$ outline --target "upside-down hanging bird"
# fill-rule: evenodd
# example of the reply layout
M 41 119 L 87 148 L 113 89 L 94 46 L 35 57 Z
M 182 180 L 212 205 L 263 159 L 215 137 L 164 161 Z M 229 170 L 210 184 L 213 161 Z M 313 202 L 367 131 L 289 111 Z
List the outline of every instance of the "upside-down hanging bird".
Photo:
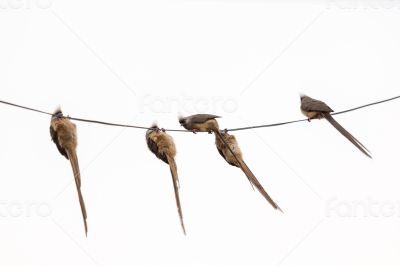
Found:
M 179 182 L 177 170 L 177 166 L 175 160 L 176 152 L 176 148 L 172 137 L 166 133 L 156 125 L 154 123 L 151 128 L 146 131 L 146 139 L 147 145 L 151 152 L 155 154 L 157 158 L 163 161 L 169 165 L 172 178 L 175 195 L 175 198 L 181 225 L 184 234 L 186 235 L 186 231 L 184 225 L 179 194 Z
M 184 117 L 180 117 L 179 120 L 180 125 L 184 127 L 186 129 L 193 132 L 195 134 L 198 132 L 208 132 L 209 134 L 214 133 L 217 139 L 218 138 L 223 144 L 225 141 L 223 137 L 222 137 L 218 122 L 217 122 L 216 118 L 220 118 L 220 116 L 208 114 L 196 114 L 190 116 Z M 232 156 L 237 160 L 235 153 L 231 150 L 229 145 L 226 145 Z M 252 184 L 251 180 L 249 179 L 250 183 Z
M 76 151 L 77 145 L 77 138 L 76 125 L 70 121 L 67 117 L 64 117 L 62 112 L 60 108 L 57 108 L 53 114 L 51 119 L 50 132 L 52 140 L 56 144 L 57 148 L 62 155 L 70 161 L 72 168 L 75 182 L 78 194 L 84 224 L 86 237 L 88 232 L 87 219 L 87 214 L 86 210 L 85 205 L 81 191 L 81 179 L 78 160 Z
M 216 137 L 215 142 L 217 149 L 220 154 L 230 165 L 235 166 L 241 169 L 245 174 L 250 181 L 264 197 L 273 207 L 275 209 L 282 211 L 280 208 L 268 194 L 260 183 L 244 161 L 242 155 L 240 148 L 236 139 L 234 135 L 230 134 L 226 131 L 220 131 L 224 141 L 223 143 L 219 138 Z M 230 151 L 227 147 L 227 144 L 230 148 Z M 234 155 L 230 152 L 233 151 Z
M 206 132 L 210 133 L 212 132 L 215 134 L 216 140 L 220 145 L 223 156 L 229 163 L 234 165 L 240 167 L 247 177 L 252 186 L 254 185 L 259 191 L 275 209 L 280 209 L 267 193 L 265 191 L 261 185 L 244 162 L 241 156 L 240 150 L 238 150 L 237 142 L 229 144 L 225 140 L 232 140 L 232 139 L 224 137 L 221 132 L 216 118 L 220 118 L 220 116 L 213 115 L 207 114 L 197 114 L 191 116 L 179 118 L 179 122 L 182 126 L 188 130 L 192 131 L 193 133 L 200 132 Z M 218 143 L 217 146 L 218 149 Z

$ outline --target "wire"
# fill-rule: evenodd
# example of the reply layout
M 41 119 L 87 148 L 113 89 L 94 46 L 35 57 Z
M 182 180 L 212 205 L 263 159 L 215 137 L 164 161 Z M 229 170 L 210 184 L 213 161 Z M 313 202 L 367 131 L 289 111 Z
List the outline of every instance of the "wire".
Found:
M 343 111 L 334 113 L 333 115 L 337 115 L 353 111 L 367 107 L 383 103 L 395 100 L 396 99 L 400 98 L 400 96 L 396 96 L 396 97 L 391 98 L 376 102 L 368 104 L 353 108 Z
M 128 128 L 145 129 L 151 129 L 147 127 L 146 127 L 130 125 L 125 124 L 121 124 L 115 123 L 105 122 L 94 120 L 84 119 L 67 116 L 70 120 L 73 120 L 82 122 L 93 123 L 105 125 L 111 126 L 124 127 Z
M 308 119 L 299 119 L 301 120 L 296 120 L 284 122 L 279 123 L 262 125 L 245 127 L 230 129 L 227 131 L 236 131 L 252 129 L 263 128 L 268 127 L 272 127 L 290 124 L 301 122 L 308 121 Z M 395 97 L 379 101 L 364 105 L 349 109 L 343 111 L 337 112 L 332 113 L 331 115 L 338 115 L 350 112 L 368 107 L 395 100 L 400 98 L 400 95 Z
M 71 117 L 67 116 L 71 120 L 79 121 L 81 122 L 92 123 L 110 126 L 122 127 L 139 129 L 143 129 L 147 130 L 151 128 L 148 127 L 131 125 L 114 123 L 87 119 Z M 231 129 L 227 129 L 227 131 L 237 131 L 253 129 L 261 128 L 274 127 L 279 126 L 301 122 L 308 121 L 308 119 L 302 119 L 298 120 L 295 120 L 284 122 L 269 124 L 236 128 Z M 349 109 L 343 111 L 332 113 L 332 115 L 338 115 L 350 112 L 372 106 L 384 103 L 395 100 L 400 98 L 400 96 L 396 96 L 391 98 L 371 103 Z M 0 103 L 27 110 L 44 114 L 52 116 L 52 113 L 47 112 L 33 108 L 20 105 L 5 101 L 0 100 Z M 165 129 L 165 131 L 176 132 L 191 132 L 187 130 L 174 129 Z
M 16 104 L 4 101 L 1 101 L 0 99 L 0 103 L 1 103 L 9 105 L 20 108 L 36 112 L 49 115 L 53 115 L 52 114 L 47 112 L 32 108 L 23 106 L 21 105 Z

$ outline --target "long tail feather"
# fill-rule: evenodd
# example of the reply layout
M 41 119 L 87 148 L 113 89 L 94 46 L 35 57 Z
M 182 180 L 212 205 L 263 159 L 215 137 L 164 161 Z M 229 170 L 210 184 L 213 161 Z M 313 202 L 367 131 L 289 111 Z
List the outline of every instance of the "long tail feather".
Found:
M 368 157 L 372 159 L 372 157 L 369 153 L 369 150 L 359 141 L 353 136 L 336 121 L 331 115 L 327 113 L 328 114 L 324 114 L 324 116 L 329 123 L 333 126 L 345 137 L 354 145 L 363 153 Z
M 79 200 L 80 205 L 84 223 L 85 231 L 86 237 L 87 235 L 88 230 L 87 221 L 87 214 L 85 205 L 81 190 L 81 180 L 79 166 L 78 159 L 75 151 L 67 151 L 68 157 L 70 161 L 74 176 L 74 178 L 78 194 Z
M 257 189 L 264 197 L 273 207 L 273 208 L 278 210 L 282 212 L 283 213 L 282 209 L 281 209 L 269 195 L 265 190 L 261 184 L 252 172 L 247 165 L 243 160 L 239 160 L 239 164 L 240 164 L 242 170 L 245 174 L 251 181 Z
M 252 185 L 254 185 L 257 189 L 266 199 L 273 207 L 275 209 L 279 210 L 283 212 L 280 208 L 272 199 L 264 189 L 257 179 L 245 163 L 241 159 L 237 158 L 237 157 L 230 147 L 225 141 L 219 131 L 215 131 L 216 134 L 224 144 L 229 150 L 236 160 L 240 166 L 240 167 Z
M 179 194 L 179 181 L 177 172 L 177 168 L 176 163 L 173 157 L 167 156 L 168 163 L 170 167 L 171 174 L 174 188 L 176 203 L 177 206 L 180 219 L 181 226 L 184 234 L 186 235 L 186 231 L 183 220 L 183 216 L 181 206 Z
M 239 160 L 235 154 L 232 150 L 230 146 L 228 145 L 223 137 L 219 131 L 219 130 L 215 131 L 214 131 L 216 136 L 221 140 L 225 147 L 227 147 L 230 153 L 234 156 L 235 160 L 239 163 Z M 250 184 L 253 190 L 254 191 L 255 191 L 254 186 L 251 180 L 247 177 Z

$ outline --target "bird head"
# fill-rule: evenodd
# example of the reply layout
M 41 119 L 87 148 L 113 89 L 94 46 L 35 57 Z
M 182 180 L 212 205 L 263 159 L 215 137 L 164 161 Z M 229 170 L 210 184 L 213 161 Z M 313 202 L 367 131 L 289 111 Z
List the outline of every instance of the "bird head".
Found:
M 54 118 L 62 118 L 63 116 L 63 114 L 60 106 L 57 106 L 57 107 L 53 113 L 52 116 Z
M 182 126 L 186 123 L 186 119 L 184 117 L 180 116 L 181 117 L 178 117 L 180 125 Z
M 299 93 L 300 98 L 301 100 L 306 97 L 308 96 L 303 93 Z
M 155 122 L 151 125 L 150 129 L 157 129 L 158 127 L 157 123 Z

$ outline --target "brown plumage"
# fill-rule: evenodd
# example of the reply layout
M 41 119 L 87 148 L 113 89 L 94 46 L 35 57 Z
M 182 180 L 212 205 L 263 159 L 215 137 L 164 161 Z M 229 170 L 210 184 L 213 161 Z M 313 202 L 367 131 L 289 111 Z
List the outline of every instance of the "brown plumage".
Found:
M 207 132 L 211 134 L 213 132 L 215 135 L 221 142 L 226 144 L 224 139 L 221 134 L 217 120 L 214 118 L 220 118 L 220 116 L 208 114 L 196 114 L 186 117 L 180 117 L 179 120 L 180 125 L 186 129 L 192 131 L 193 133 L 202 132 Z M 232 156 L 238 161 L 236 157 L 234 152 L 231 150 L 229 145 L 226 145 Z M 249 180 L 252 185 L 253 185 L 250 179 Z
M 184 234 L 186 235 L 186 231 L 184 225 L 179 194 L 179 182 L 176 163 L 174 158 L 176 155 L 176 148 L 173 140 L 171 136 L 167 134 L 162 130 L 157 127 L 157 125 L 153 125 L 146 133 L 146 139 L 147 145 L 151 152 L 155 154 L 157 158 L 161 159 L 163 161 L 169 165 L 173 183 L 175 195 L 176 203 L 180 220 L 181 226 Z
M 77 140 L 76 125 L 69 120 L 68 118 L 64 117 L 60 109 L 57 109 L 53 114 L 51 119 L 50 132 L 53 141 L 56 145 L 59 152 L 69 160 L 71 164 L 74 176 L 74 178 L 78 194 L 85 230 L 86 237 L 88 232 L 87 221 L 87 214 L 86 210 L 85 205 L 81 191 L 81 179 L 78 160 L 76 152 L 77 144 Z
M 363 153 L 370 158 L 372 158 L 368 149 L 359 141 L 346 130 L 334 119 L 330 113 L 334 111 L 327 105 L 327 104 L 323 102 L 301 94 L 301 111 L 308 119 L 310 121 L 313 119 L 319 119 L 324 118 L 333 126 L 345 137 Z
M 217 131 L 219 134 L 219 127 L 218 122 L 214 119 L 216 118 L 220 118 L 220 116 L 213 115 L 207 114 L 198 114 L 190 116 L 179 118 L 179 122 L 182 126 L 188 130 L 192 131 L 193 133 L 200 132 L 206 132 L 210 133 L 212 132 L 216 133 Z
M 234 135 L 229 134 L 226 132 L 222 132 L 221 134 L 223 138 L 224 142 L 221 141 L 220 138 L 216 137 L 215 142 L 217 149 L 220 154 L 230 165 L 238 167 L 243 171 L 249 180 L 272 206 L 275 209 L 282 211 L 280 208 L 273 200 L 264 189 L 263 187 L 251 171 L 243 160 L 242 153 L 240 149 L 237 141 Z M 229 147 L 230 149 L 226 148 Z
M 178 118 L 180 119 L 179 120 L 180 125 L 194 133 L 201 132 L 207 132 L 211 134 L 213 132 L 216 136 L 218 138 L 223 142 L 224 142 L 224 140 L 219 129 L 218 121 L 214 118 L 220 118 L 220 116 L 213 115 L 207 114 L 197 114 L 191 116 Z M 231 151 L 232 155 L 234 156 L 233 152 Z
M 212 131 L 215 135 L 217 143 L 221 143 L 220 147 L 224 147 L 220 150 L 220 154 L 226 159 L 229 164 L 240 167 L 245 174 L 249 181 L 252 186 L 254 185 L 260 192 L 272 205 L 276 209 L 280 209 L 269 196 L 247 166 L 242 159 L 240 150 L 237 144 L 232 146 L 227 144 L 219 129 L 218 121 L 214 118 L 220 118 L 220 116 L 213 115 L 209 114 L 197 114 L 191 116 L 179 118 L 179 122 L 182 126 L 188 130 L 192 131 L 193 133 L 200 132 L 206 132 L 211 133 Z

